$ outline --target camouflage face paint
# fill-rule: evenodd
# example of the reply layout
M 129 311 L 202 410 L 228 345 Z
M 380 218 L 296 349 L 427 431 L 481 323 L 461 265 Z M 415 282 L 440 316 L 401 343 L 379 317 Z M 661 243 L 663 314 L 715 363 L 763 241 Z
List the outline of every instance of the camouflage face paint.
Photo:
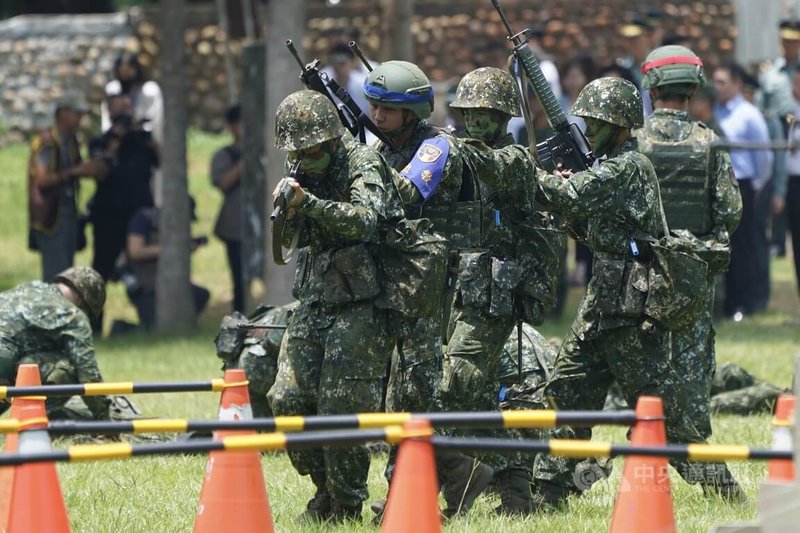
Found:
M 470 137 L 489 143 L 495 139 L 500 132 L 501 126 L 501 122 L 497 113 L 492 110 L 486 109 L 464 109 L 463 113 L 467 132 Z
M 591 145 L 595 156 L 599 156 L 608 155 L 616 143 L 616 139 L 619 127 L 604 121 L 588 117 L 585 118 L 586 126 L 586 136 Z
M 329 141 L 303 150 L 289 152 L 289 157 L 290 163 L 300 158 L 301 162 L 299 169 L 302 174 L 314 178 L 324 175 L 328 168 L 332 160 L 332 148 Z

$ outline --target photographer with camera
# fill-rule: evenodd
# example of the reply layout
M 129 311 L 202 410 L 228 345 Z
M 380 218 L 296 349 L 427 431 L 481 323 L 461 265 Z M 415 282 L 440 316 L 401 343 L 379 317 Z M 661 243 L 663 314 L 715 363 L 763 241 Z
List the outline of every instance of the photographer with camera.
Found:
M 133 214 L 128 227 L 127 238 L 127 264 L 128 270 L 123 277 L 129 299 L 137 309 L 141 325 L 149 329 L 155 324 L 156 314 L 155 306 L 156 298 L 155 294 L 157 265 L 160 251 L 158 225 L 160 209 L 153 207 L 145 207 Z M 193 298 L 197 316 L 204 310 L 209 300 L 210 294 L 206 288 L 191 284 Z M 192 253 L 199 247 L 207 244 L 209 239 L 205 236 L 192 238 L 191 249 Z M 190 197 L 192 220 L 196 220 L 194 199 Z
M 151 185 L 153 173 L 159 164 L 158 149 L 149 132 L 143 129 L 143 121 L 135 121 L 132 101 L 128 95 L 116 95 L 109 97 L 107 104 L 111 119 L 111 127 L 90 143 L 91 158 L 102 161 L 106 170 L 104 176 L 99 178 L 96 192 L 90 203 L 90 220 L 93 226 L 94 249 L 92 266 L 106 282 L 114 276 L 117 258 L 125 247 L 129 222 L 134 213 L 141 208 L 154 206 Z M 102 326 L 101 321 L 94 325 L 96 330 Z

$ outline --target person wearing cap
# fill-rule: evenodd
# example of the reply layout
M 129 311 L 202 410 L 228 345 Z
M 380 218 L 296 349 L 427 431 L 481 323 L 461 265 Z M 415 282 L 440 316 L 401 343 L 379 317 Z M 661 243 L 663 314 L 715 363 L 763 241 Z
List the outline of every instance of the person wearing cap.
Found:
M 761 87 L 762 105 L 765 115 L 772 117 L 782 125 L 781 136 L 773 135 L 774 139 L 785 140 L 789 132 L 790 116 L 797 117 L 796 113 L 798 102 L 793 92 L 793 79 L 800 66 L 800 20 L 782 20 L 779 27 L 779 34 L 781 41 L 782 55 L 774 60 L 763 64 L 759 79 Z M 789 176 L 800 176 L 800 168 L 795 167 L 791 154 L 776 151 L 775 158 L 785 165 L 773 176 L 771 193 L 767 199 L 769 203 L 767 207 L 772 216 L 771 239 L 771 247 L 776 256 L 785 256 L 787 223 L 786 202 Z M 786 168 L 791 164 L 793 168 Z
M 82 161 L 79 142 L 76 135 L 82 115 L 87 112 L 88 107 L 82 97 L 74 94 L 66 94 L 56 102 L 54 125 L 36 135 L 31 142 L 28 169 L 29 247 L 41 253 L 43 281 L 52 281 L 56 274 L 72 266 L 78 239 L 78 216 L 77 203 L 79 178 L 99 176 L 103 170 L 102 164 L 96 160 Z
M 651 22 L 646 17 L 639 13 L 634 13 L 628 17 L 627 21 L 618 28 L 618 35 L 624 39 L 624 48 L 629 53 L 616 59 L 616 64 L 619 68 L 627 70 L 630 76 L 621 76 L 627 79 L 631 79 L 638 89 L 642 89 L 642 75 L 639 68 L 647 55 L 654 47 Z M 645 117 L 652 112 L 652 104 L 648 92 L 641 92 Z
M 102 382 L 102 378 L 95 357 L 90 321 L 101 312 L 106 298 L 105 284 L 97 272 L 88 267 L 71 267 L 57 274 L 52 283 L 32 281 L 0 293 L 0 383 L 12 386 L 15 382 L 17 365 L 28 363 L 38 364 L 43 385 L 53 385 Z M 110 400 L 104 396 L 87 396 L 82 398 L 95 419 L 109 419 Z M 69 418 L 69 410 L 63 409 L 68 397 L 51 397 L 45 402 L 49 419 Z M 0 406 L 0 411 L 4 411 L 11 405 L 5 401 Z
M 672 45 L 657 48 L 647 56 L 642 66 L 644 88 L 650 92 L 655 110 L 645 121 L 644 126 L 634 132 L 642 152 L 651 160 L 658 176 L 662 203 L 670 231 L 686 236 L 695 244 L 695 253 L 708 264 L 708 277 L 691 282 L 707 284 L 704 312 L 691 327 L 671 333 L 672 365 L 681 377 L 687 406 L 686 415 L 691 418 L 703 438 L 711 436 L 710 398 L 711 382 L 716 365 L 715 348 L 715 332 L 712 319 L 716 278 L 724 273 L 730 260 L 730 237 L 738 226 L 742 213 L 742 202 L 728 153 L 712 147 L 720 139 L 707 125 L 693 120 L 688 114 L 689 102 L 697 89 L 706 84 L 702 60 L 689 48 Z M 710 464 L 699 471 L 705 476 L 696 481 L 730 499 L 742 499 L 741 490 L 724 464 Z M 672 463 L 685 472 L 691 471 L 689 463 Z

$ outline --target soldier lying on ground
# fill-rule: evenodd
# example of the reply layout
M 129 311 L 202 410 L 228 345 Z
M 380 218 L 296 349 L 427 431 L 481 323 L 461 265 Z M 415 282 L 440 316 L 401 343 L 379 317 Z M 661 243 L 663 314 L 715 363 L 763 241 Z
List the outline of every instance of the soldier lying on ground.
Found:
M 755 377 L 742 367 L 736 364 L 728 362 L 717 367 L 712 378 L 711 387 L 710 412 L 719 414 L 750 415 L 771 412 L 779 395 L 791 391 L 787 389 L 783 389 Z M 629 408 L 617 387 L 612 387 L 607 397 L 604 409 L 609 410 L 620 410 Z

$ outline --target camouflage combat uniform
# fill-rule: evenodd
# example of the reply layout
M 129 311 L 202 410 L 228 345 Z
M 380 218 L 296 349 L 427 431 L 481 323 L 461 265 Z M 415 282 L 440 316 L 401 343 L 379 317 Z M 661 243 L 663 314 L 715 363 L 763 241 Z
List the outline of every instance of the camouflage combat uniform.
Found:
M 609 386 L 617 378 L 627 400 L 633 405 L 640 395 L 659 395 L 664 401 L 668 441 L 673 442 L 703 442 L 702 437 L 682 413 L 679 382 L 670 363 L 668 330 L 644 316 L 644 305 L 647 294 L 647 266 L 634 258 L 632 242 L 637 234 L 657 238 L 663 233 L 657 177 L 650 161 L 637 150 L 637 140 L 630 138 L 621 143 L 607 134 L 606 151 L 614 150 L 594 168 L 574 174 L 567 179 L 540 171 L 528 152 L 512 146 L 489 156 L 502 164 L 518 165 L 527 158 L 528 172 L 505 174 L 531 180 L 551 210 L 571 220 L 586 219 L 587 240 L 595 254 L 594 273 L 578 311 L 578 315 L 565 339 L 558 356 L 552 378 L 544 392 L 558 410 L 601 409 Z M 603 78 L 586 85 L 573 108 L 573 114 L 593 120 L 597 128 L 611 126 L 629 130 L 642 124 L 642 103 L 634 86 L 621 79 Z M 571 491 L 578 489 L 573 478 L 576 459 L 540 457 L 533 476 L 549 503 L 560 502 Z M 592 430 L 583 428 L 559 428 L 553 432 L 555 436 L 589 438 Z
M 775 402 L 780 394 L 792 392 L 788 389 L 782 389 L 755 377 L 740 366 L 732 363 L 724 363 L 716 368 L 711 385 L 711 397 L 710 408 L 713 413 L 748 415 L 773 411 Z
M 686 411 L 702 435 L 707 438 L 711 433 L 710 413 L 708 408 L 710 386 L 715 366 L 713 315 L 715 278 L 726 271 L 730 258 L 730 238 L 742 217 L 742 202 L 728 152 L 711 149 L 719 137 L 702 123 L 693 120 L 685 109 L 666 108 L 659 102 L 672 95 L 685 104 L 677 107 L 688 108 L 688 98 L 696 87 L 705 83 L 702 64 L 689 48 L 673 45 L 658 48 L 649 54 L 644 64 L 644 88 L 658 89 L 657 109 L 647 119 L 643 127 L 635 132 L 641 151 L 650 158 L 659 177 L 662 200 L 669 228 L 673 232 L 679 230 L 696 243 L 697 254 L 708 263 L 707 296 L 704 313 L 691 327 L 672 333 L 672 364 L 683 380 L 687 399 Z
M 724 363 L 716 367 L 710 386 L 710 413 L 741 415 L 748 415 L 772 412 L 778 397 L 784 393 L 791 393 L 790 389 L 783 389 L 755 377 L 742 367 L 733 363 Z M 604 410 L 620 410 L 629 408 L 617 387 L 612 387 L 607 398 Z
M 42 384 L 49 385 L 102 382 L 102 378 L 95 358 L 91 325 L 86 312 L 72 303 L 63 296 L 57 285 L 40 282 L 29 282 L 7 291 L 0 293 L 0 379 L 3 385 L 12 385 L 15 381 L 17 365 L 25 363 L 39 364 Z M 96 419 L 109 419 L 109 400 L 103 396 L 88 396 L 83 399 Z M 64 418 L 69 416 L 62 410 L 69 397 L 52 397 L 45 401 L 49 418 Z
M 554 303 L 560 256 L 543 247 L 542 232 L 556 230 L 539 228 L 534 210 L 534 189 L 515 180 L 513 185 L 496 190 L 483 181 L 480 186 L 483 218 L 480 251 L 462 252 L 453 308 L 452 332 L 448 339 L 439 394 L 441 409 L 447 411 L 484 411 L 498 409 L 497 371 L 503 347 L 518 320 L 538 324 L 542 323 L 544 311 Z M 508 118 L 519 114 L 519 102 L 511 75 L 497 68 L 485 67 L 469 72 L 460 82 L 452 106 L 465 114 L 468 130 L 476 113 L 497 117 L 500 121 L 493 135 L 483 134 L 481 139 L 496 149 L 514 144 L 513 137 L 506 132 Z M 501 487 L 505 487 L 504 478 L 513 475 L 529 479 L 530 461 L 521 454 L 480 454 L 481 460 L 492 467 Z M 502 489 L 505 511 L 521 512 L 530 507 L 530 496 L 524 503 L 513 499 L 518 505 L 510 505 L 511 494 Z M 519 437 L 520 433 L 513 430 L 470 431 L 470 434 L 500 438 Z M 472 130 L 477 137 L 484 131 Z
M 287 223 L 284 242 L 289 245 L 295 232 L 300 232 L 300 246 L 304 247 L 299 258 L 293 290 L 300 303 L 290 320 L 280 348 L 277 377 L 267 396 L 276 415 L 325 415 L 379 411 L 381 404 L 384 378 L 394 338 L 388 334 L 385 316 L 373 305 L 380 288 L 375 261 L 367 247 L 379 243 L 382 228 L 402 219 L 402 207 L 384 162 L 372 149 L 358 143 L 340 127 L 334 107 L 319 93 L 301 91 L 288 96 L 277 110 L 278 148 L 291 152 L 327 143 L 331 158 L 323 176 L 302 182 L 307 195 Z M 367 476 L 371 459 L 364 445 L 288 452 L 293 465 L 301 475 L 310 475 L 318 490 L 316 498 L 309 503 L 309 511 L 318 510 L 317 497 L 330 499 L 321 517 L 355 518 L 360 515 L 361 504 L 367 496 Z M 327 127 L 320 135 L 320 122 Z
M 224 317 L 215 341 L 217 355 L 224 360 L 222 370 L 235 369 L 244 369 L 248 382 L 248 389 L 254 417 L 272 417 L 273 413 L 266 396 L 276 378 L 278 363 L 278 355 L 285 327 L 297 306 L 297 302 L 283 306 L 275 307 L 261 307 L 248 319 L 237 313 Z M 281 326 L 276 328 L 258 326 Z

